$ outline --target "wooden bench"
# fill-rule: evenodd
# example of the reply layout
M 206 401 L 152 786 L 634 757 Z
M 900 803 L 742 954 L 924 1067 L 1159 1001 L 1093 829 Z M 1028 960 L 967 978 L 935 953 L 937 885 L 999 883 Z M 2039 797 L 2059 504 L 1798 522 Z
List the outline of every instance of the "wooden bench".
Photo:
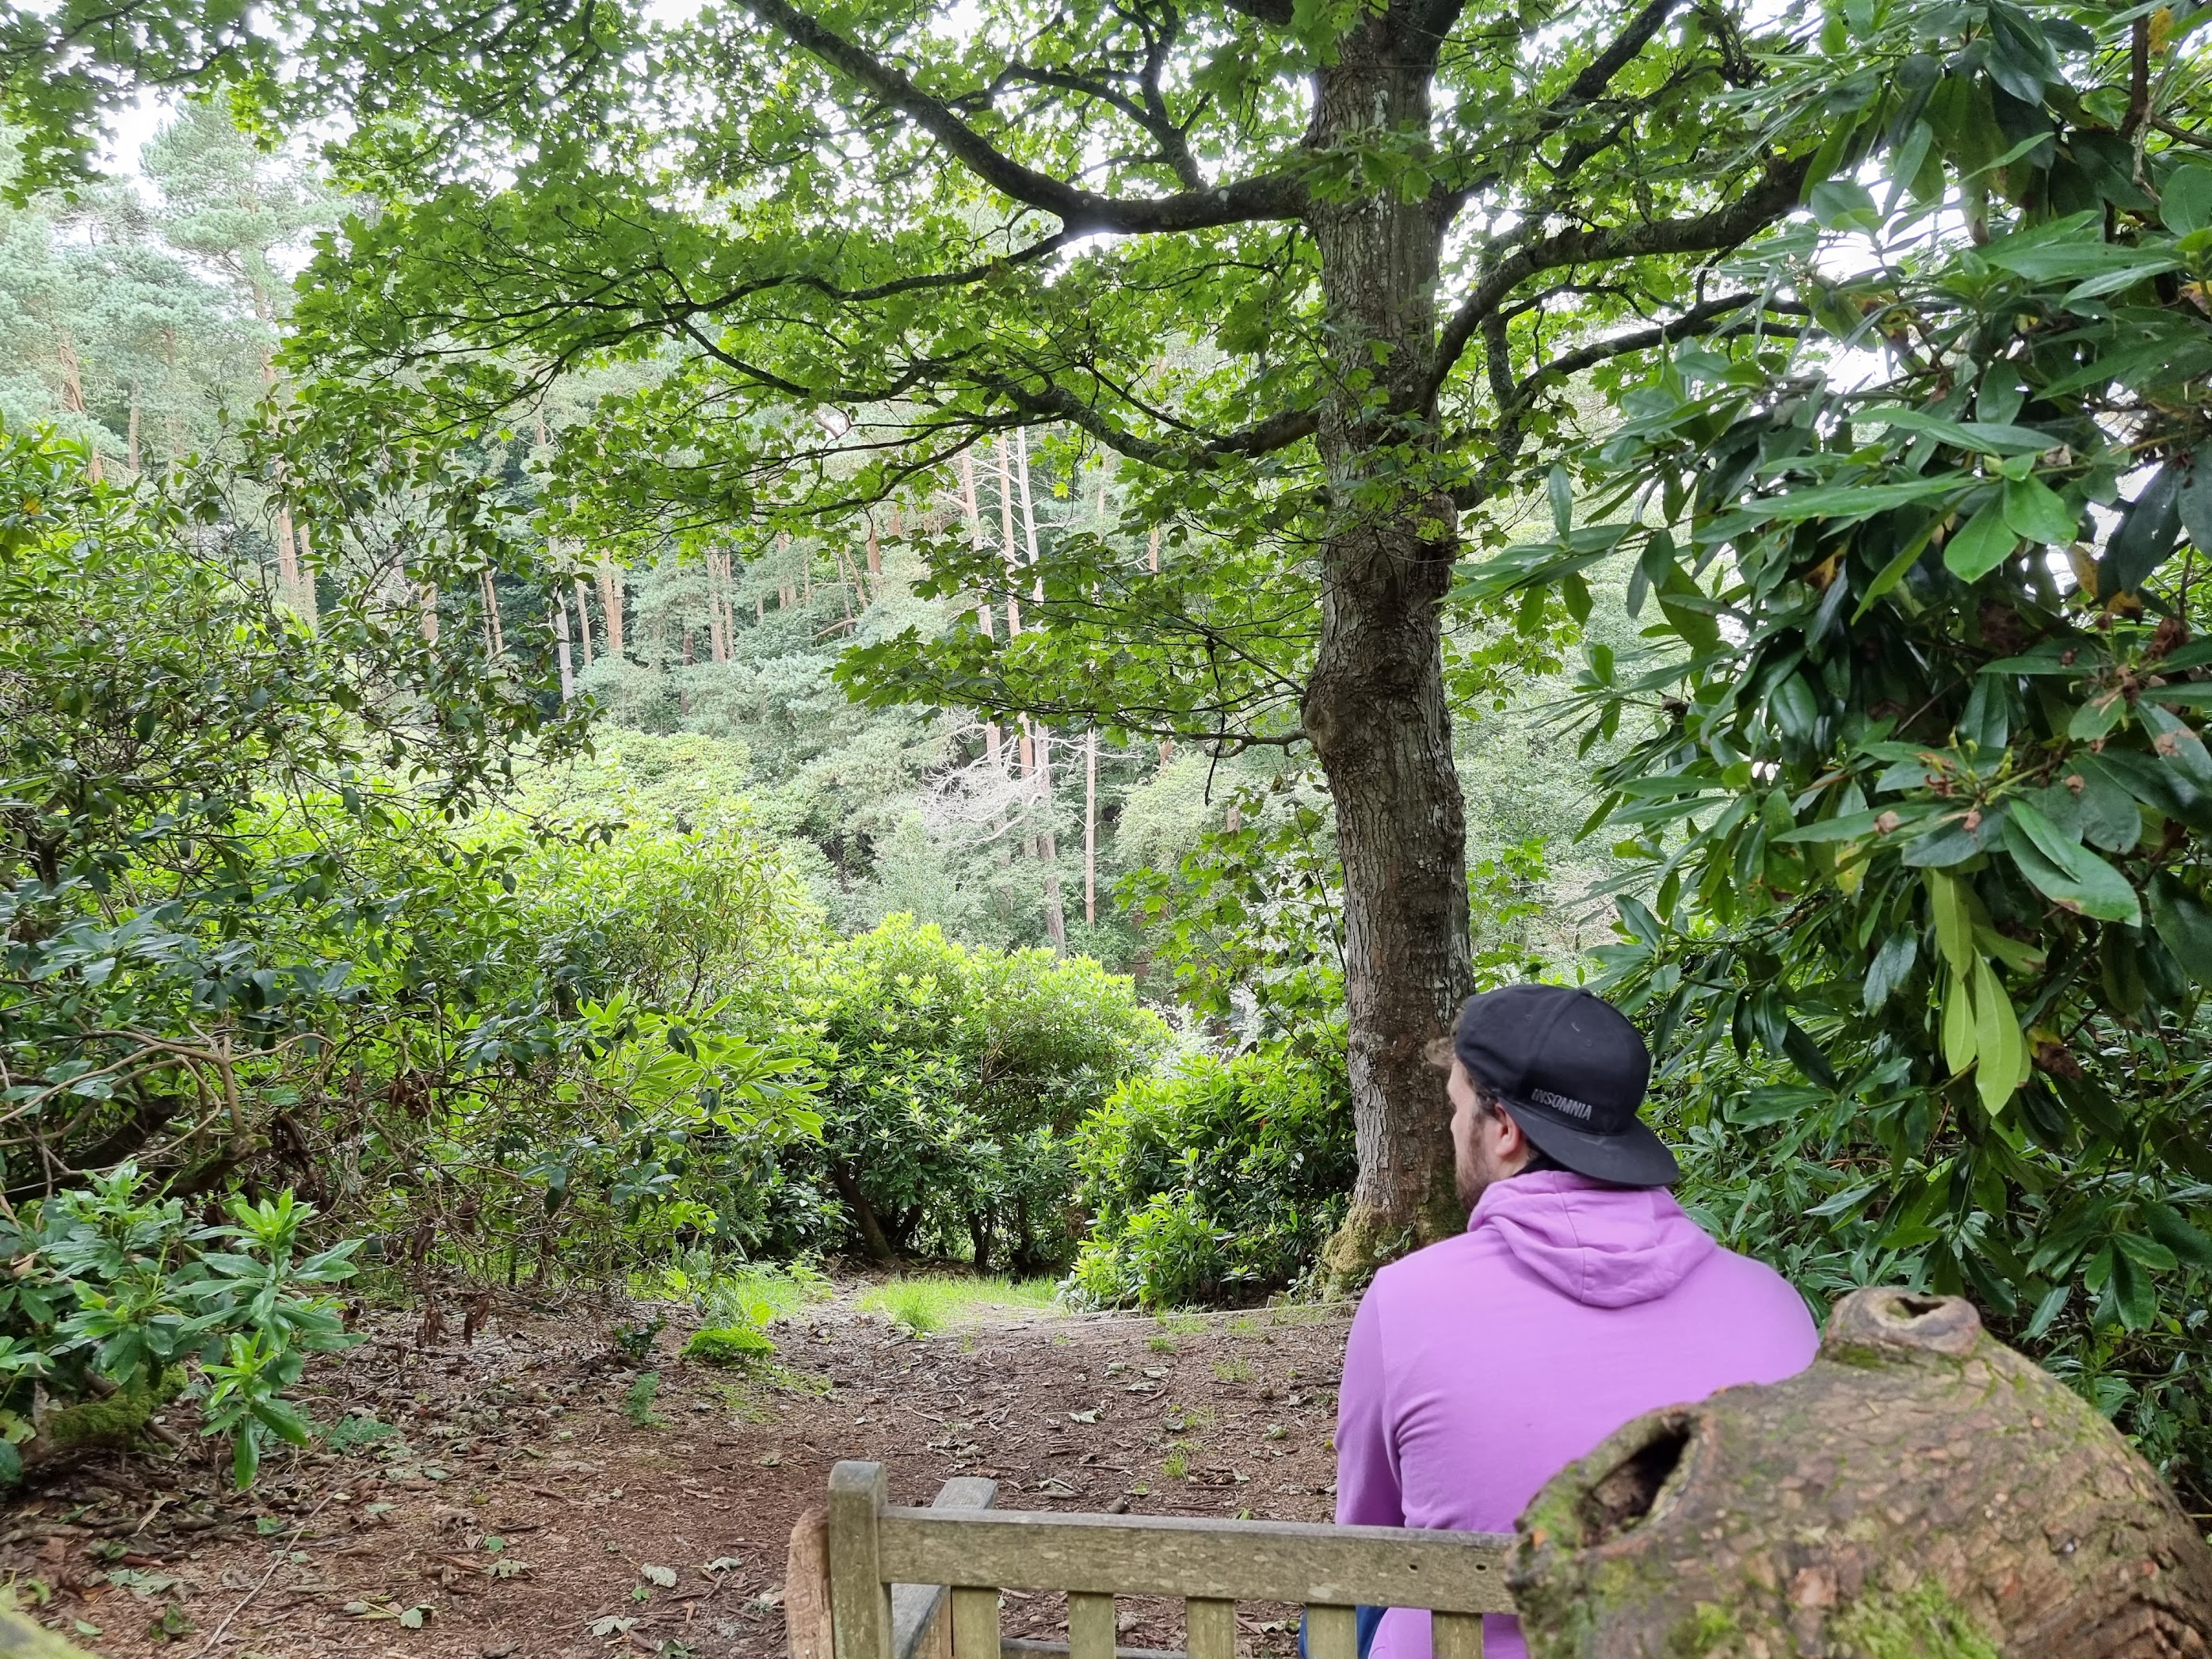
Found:
M 1236 1659 L 1238 1601 L 1290 1602 L 1304 1607 L 1309 1659 L 1356 1659 L 1355 1607 L 1363 1605 L 1431 1609 L 1436 1659 L 1481 1659 L 1482 1614 L 1513 1612 L 1504 1582 L 1512 1535 L 1289 1522 L 995 1510 L 995 1482 L 969 1478 L 947 1481 L 929 1509 L 890 1506 L 882 1465 L 845 1461 L 832 1470 L 826 1508 L 811 1512 L 794 1530 L 785 1597 L 793 1659 L 1182 1659 L 1181 1656 L 1116 1646 L 1116 1596 L 1181 1596 L 1185 1601 L 1188 1659 Z M 1068 1618 L 1066 1643 L 1007 1639 L 1000 1632 L 1000 1591 L 1066 1591 Z

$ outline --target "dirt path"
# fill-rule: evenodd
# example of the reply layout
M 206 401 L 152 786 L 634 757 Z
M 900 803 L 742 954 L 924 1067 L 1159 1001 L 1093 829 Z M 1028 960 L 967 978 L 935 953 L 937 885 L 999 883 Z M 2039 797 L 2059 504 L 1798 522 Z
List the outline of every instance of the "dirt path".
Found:
M 781 1583 L 787 1534 L 841 1456 L 884 1461 L 895 1501 L 925 1504 L 952 1474 L 995 1476 L 1001 1506 L 1325 1519 L 1332 1508 L 1334 1409 L 1347 1315 L 1341 1309 L 1170 1319 L 1049 1315 L 992 1316 L 917 1340 L 840 1300 L 813 1305 L 778 1326 L 779 1364 L 750 1378 L 676 1359 L 684 1329 L 665 1330 L 643 1368 L 615 1355 L 612 1316 L 507 1310 L 471 1343 L 419 1351 L 405 1322 L 371 1321 L 369 1340 L 312 1377 L 313 1414 L 354 1444 L 270 1462 L 261 1486 L 241 1500 L 210 1462 L 100 1459 L 9 1505 L 0 1568 L 46 1622 L 103 1655 L 309 1659 L 323 1655 L 577 1659 L 617 1652 L 763 1659 L 782 1653 Z M 1123 1613 L 1128 1645 L 1180 1646 L 1179 1613 L 1145 1604 Z M 1044 1633 L 1055 1620 L 1056 1598 L 1008 1598 L 1008 1634 Z M 1245 1634 L 1254 1652 L 1289 1650 L 1282 1621 L 1254 1615 Z M 640 1400 L 642 1368 L 659 1376 L 649 1403 Z

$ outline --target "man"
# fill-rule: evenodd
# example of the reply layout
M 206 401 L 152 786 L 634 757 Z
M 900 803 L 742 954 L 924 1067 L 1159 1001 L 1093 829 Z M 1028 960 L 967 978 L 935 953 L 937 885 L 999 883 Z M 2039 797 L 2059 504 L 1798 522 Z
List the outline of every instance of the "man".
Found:
M 1672 1154 L 1637 1115 L 1649 1080 L 1650 1056 L 1638 1033 L 1618 1011 L 1584 990 L 1519 984 L 1470 999 L 1455 1028 L 1449 1085 L 1458 1197 L 1473 1212 L 1466 1234 L 1428 1247 L 1381 1271 L 1361 1304 L 1349 1339 L 1340 1404 L 1338 1522 L 1504 1532 L 1547 1479 L 1634 1416 L 1739 1383 L 1774 1382 L 1803 1369 L 1814 1358 L 1817 1335 L 1803 1300 L 1771 1267 L 1723 1249 L 1691 1221 L 1667 1190 L 1680 1174 Z M 1370 1659 L 1428 1659 L 1429 1614 L 1400 1608 L 1382 1615 Z M 1486 1619 L 1486 1659 L 1523 1659 L 1517 1620 Z

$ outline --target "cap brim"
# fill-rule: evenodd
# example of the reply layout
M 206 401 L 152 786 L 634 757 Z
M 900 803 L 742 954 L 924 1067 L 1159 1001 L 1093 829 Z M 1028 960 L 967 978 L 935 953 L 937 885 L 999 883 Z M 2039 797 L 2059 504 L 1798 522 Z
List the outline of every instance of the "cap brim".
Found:
M 1563 1126 L 1538 1112 L 1508 1100 L 1500 1100 L 1529 1140 L 1556 1162 L 1576 1173 L 1623 1186 L 1670 1187 L 1681 1179 L 1681 1170 L 1673 1153 L 1650 1128 L 1640 1120 L 1633 1120 L 1621 1133 L 1602 1134 Z

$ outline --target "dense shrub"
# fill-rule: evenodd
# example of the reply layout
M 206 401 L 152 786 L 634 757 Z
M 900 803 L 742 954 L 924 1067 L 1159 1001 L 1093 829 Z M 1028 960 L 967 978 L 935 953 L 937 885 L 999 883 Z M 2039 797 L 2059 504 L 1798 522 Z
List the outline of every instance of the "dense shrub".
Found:
M 305 1444 L 309 1428 L 283 1395 L 300 1378 L 307 1355 L 350 1344 L 327 1289 L 352 1276 L 353 1241 L 302 1255 L 301 1231 L 315 1213 L 288 1193 L 258 1204 L 234 1197 L 224 1226 L 195 1224 L 179 1200 L 158 1198 L 144 1174 L 128 1164 L 97 1183 L 24 1204 L 0 1224 L 0 1244 L 12 1267 L 0 1290 L 0 1480 L 20 1479 L 26 1462 L 72 1444 L 127 1440 L 159 1399 L 184 1387 L 201 1399 L 204 1433 L 229 1437 L 238 1484 L 251 1482 L 269 1436 Z
M 1251 1302 L 1298 1279 L 1340 1218 L 1356 1168 L 1350 1093 L 1340 1045 L 1284 1043 L 1225 1060 L 1200 1054 L 1125 1082 L 1077 1133 L 1078 1197 L 1094 1217 L 1074 1269 L 1073 1285 L 1084 1298 L 1098 1305 L 1164 1306 L 1200 1302 Z
M 835 1194 L 843 1226 L 833 1243 L 882 1259 L 919 1252 L 964 1254 L 983 1272 L 1001 1256 L 1019 1273 L 1064 1264 L 1074 1248 L 1067 1210 L 1072 1184 L 1066 1137 L 1117 1085 L 1165 1048 L 1166 1026 L 1137 1002 L 1132 984 L 1089 960 L 1043 951 L 972 949 L 947 940 L 939 928 L 896 914 L 867 933 L 831 944 L 805 968 L 788 1006 L 814 1030 L 823 1133 L 819 1149 L 796 1148 L 786 1162 L 814 1175 Z

